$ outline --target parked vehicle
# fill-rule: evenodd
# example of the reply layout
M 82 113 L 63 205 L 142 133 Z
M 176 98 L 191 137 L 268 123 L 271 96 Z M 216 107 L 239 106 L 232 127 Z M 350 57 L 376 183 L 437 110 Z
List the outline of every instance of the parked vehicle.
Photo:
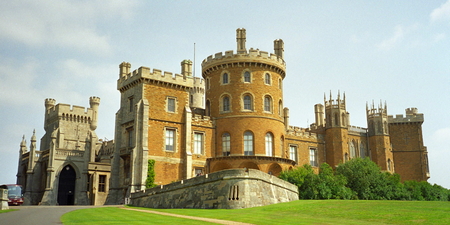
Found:
M 3 184 L 5 185 L 1 185 L 0 188 L 7 189 L 8 189 L 8 205 L 22 205 L 23 203 L 22 185 L 12 184 Z

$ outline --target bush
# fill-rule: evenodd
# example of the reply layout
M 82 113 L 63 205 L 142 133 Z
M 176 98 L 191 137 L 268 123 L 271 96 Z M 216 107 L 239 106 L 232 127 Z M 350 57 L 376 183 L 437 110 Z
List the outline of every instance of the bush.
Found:
M 154 184 L 155 176 L 154 166 L 155 164 L 155 160 L 150 159 L 149 161 L 148 159 L 148 169 L 146 183 L 146 189 L 151 188 L 157 186 Z

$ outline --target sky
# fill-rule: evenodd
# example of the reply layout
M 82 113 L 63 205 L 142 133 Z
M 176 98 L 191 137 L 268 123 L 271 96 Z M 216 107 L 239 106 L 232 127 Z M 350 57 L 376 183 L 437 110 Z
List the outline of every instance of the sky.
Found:
M 180 62 L 185 59 L 194 60 L 195 76 L 201 76 L 201 61 L 210 55 L 236 49 L 236 28 L 245 28 L 247 35 L 246 47 L 273 53 L 273 39 L 283 39 L 287 74 L 284 83 L 284 106 L 290 108 L 290 126 L 307 127 L 314 122 L 314 104 L 323 103 L 324 95 L 336 98 L 338 93 L 345 93 L 351 126 L 367 127 L 366 104 L 386 102 L 389 115 L 404 114 L 406 108 L 415 107 L 424 114 L 423 139 L 428 151 L 431 178 L 427 181 L 449 188 L 450 132 L 450 0 L 394 1 L 390 0 L 368 1 L 359 0 L 313 1 L 244 1 L 240 0 L 218 1 L 201 1 L 71 0 L 51 1 L 18 0 L 1 2 L 0 13 L 0 183 L 15 183 L 18 163 L 20 143 L 24 134 L 29 147 L 34 128 L 38 141 L 44 134 L 44 100 L 51 97 L 60 103 L 89 107 L 89 96 L 101 97 L 97 135 L 101 138 L 110 140 L 114 138 L 115 114 L 119 108 L 120 94 L 116 87 L 119 71 L 118 65 L 123 61 L 130 62 L 133 70 L 143 66 L 175 73 L 181 73 Z

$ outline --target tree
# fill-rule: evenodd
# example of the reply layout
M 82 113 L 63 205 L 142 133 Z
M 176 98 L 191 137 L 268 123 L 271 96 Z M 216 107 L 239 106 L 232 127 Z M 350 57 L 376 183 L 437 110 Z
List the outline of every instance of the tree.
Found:
M 157 186 L 154 184 L 155 176 L 154 166 L 155 164 L 155 160 L 149 159 L 148 162 L 148 169 L 146 183 L 146 189 L 151 188 Z

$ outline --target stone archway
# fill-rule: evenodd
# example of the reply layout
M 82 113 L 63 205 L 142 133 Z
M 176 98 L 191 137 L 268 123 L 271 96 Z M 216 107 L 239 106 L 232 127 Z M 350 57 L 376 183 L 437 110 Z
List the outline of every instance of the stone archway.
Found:
M 256 163 L 247 161 L 247 162 L 240 163 L 242 164 L 238 167 L 240 168 L 244 168 L 253 169 L 261 170 L 260 169 Z
M 220 162 L 216 163 L 213 167 L 211 172 L 210 170 L 211 174 L 213 172 L 215 172 L 223 170 L 230 169 L 232 168 L 230 164 L 225 162 Z
M 61 171 L 59 175 L 58 184 L 58 196 L 57 201 L 59 205 L 74 205 L 75 195 L 75 194 L 76 173 L 74 169 L 71 165 L 66 165 Z
M 268 173 L 273 175 L 275 176 L 279 176 L 282 170 L 281 166 L 277 163 L 273 163 L 269 168 Z

